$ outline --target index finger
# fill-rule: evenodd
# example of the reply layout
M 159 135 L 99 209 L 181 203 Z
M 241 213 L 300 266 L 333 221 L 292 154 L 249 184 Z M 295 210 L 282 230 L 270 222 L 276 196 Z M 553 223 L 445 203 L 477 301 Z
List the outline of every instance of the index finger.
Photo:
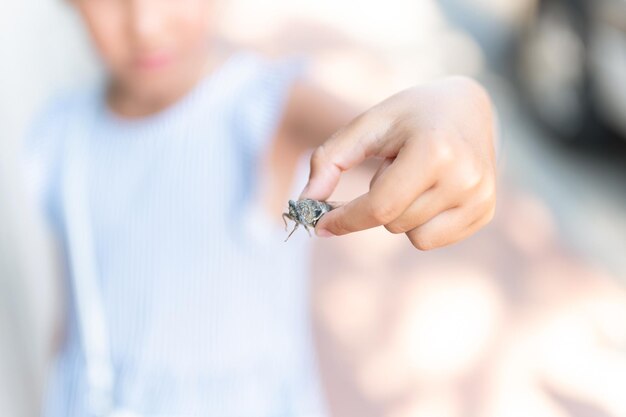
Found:
M 350 202 L 332 211 L 321 218 L 316 228 L 317 233 L 321 235 L 341 235 L 363 230 L 390 223 L 398 217 L 424 192 L 433 186 L 436 180 L 436 170 L 427 159 L 424 152 L 420 152 L 417 143 L 409 141 L 405 144 L 389 167 L 384 171 L 372 186 L 369 192 L 362 195 Z
M 325 200 L 331 195 L 337 184 L 342 173 L 347 170 L 359 164 L 369 157 L 379 154 L 381 143 L 380 138 L 385 135 L 390 125 L 390 118 L 368 111 L 352 121 L 346 126 L 337 132 L 322 145 L 316 149 L 311 158 L 309 180 L 299 198 L 310 198 L 318 200 Z M 387 144 L 387 148 L 393 148 L 393 144 Z

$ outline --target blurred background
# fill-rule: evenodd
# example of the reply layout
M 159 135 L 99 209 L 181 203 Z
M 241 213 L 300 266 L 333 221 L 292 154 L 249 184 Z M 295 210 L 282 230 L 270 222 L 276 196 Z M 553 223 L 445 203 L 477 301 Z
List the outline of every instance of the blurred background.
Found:
M 493 224 L 461 244 L 435 252 L 417 253 L 407 240 L 378 229 L 316 244 L 312 299 L 318 352 L 328 401 L 335 416 L 443 417 L 574 416 L 589 417 L 626 416 L 626 108 L 626 0 L 386 0 L 384 9 L 378 2 L 312 0 L 231 0 L 220 24 L 223 36 L 233 43 L 259 48 L 275 54 L 303 52 L 312 57 L 314 77 L 322 84 L 349 100 L 367 107 L 402 88 L 446 74 L 466 74 L 480 79 L 492 94 L 499 116 L 499 208 Z M 48 272 L 55 262 L 48 239 L 27 205 L 17 177 L 17 154 L 26 125 L 50 94 L 100 76 L 97 65 L 69 3 L 55 0 L 23 0 L 0 5 L 0 416 L 37 416 L 43 383 L 53 347 L 62 294 Z M 366 190 L 371 172 L 365 167 L 346 175 L 333 199 L 342 201 Z

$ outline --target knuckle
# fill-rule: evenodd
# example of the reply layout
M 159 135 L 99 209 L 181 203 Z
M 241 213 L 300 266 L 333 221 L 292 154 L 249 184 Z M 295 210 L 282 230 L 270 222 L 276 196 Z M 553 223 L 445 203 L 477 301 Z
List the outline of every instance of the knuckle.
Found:
M 494 206 L 496 199 L 496 193 L 495 184 L 490 179 L 489 181 L 485 181 L 478 193 L 478 199 L 483 203 L 488 206 Z
M 454 153 L 452 144 L 444 138 L 438 138 L 434 140 L 430 148 L 430 156 L 431 162 L 437 166 L 447 165 L 452 162 L 454 157 L 453 155 Z
M 477 188 L 481 183 L 483 179 L 482 174 L 475 172 L 465 177 L 463 187 L 466 190 L 473 190 Z
M 323 144 L 315 149 L 311 156 L 311 164 L 315 166 L 317 166 L 323 163 L 327 158 L 326 150 Z
M 484 178 L 482 172 L 477 169 L 472 167 L 473 168 L 463 170 L 457 174 L 459 177 L 460 188 L 466 191 L 474 190 L 482 183 Z
M 393 203 L 387 202 L 376 202 L 371 205 L 370 210 L 371 217 L 380 224 L 387 224 L 392 222 L 396 218 L 397 214 L 396 209 Z

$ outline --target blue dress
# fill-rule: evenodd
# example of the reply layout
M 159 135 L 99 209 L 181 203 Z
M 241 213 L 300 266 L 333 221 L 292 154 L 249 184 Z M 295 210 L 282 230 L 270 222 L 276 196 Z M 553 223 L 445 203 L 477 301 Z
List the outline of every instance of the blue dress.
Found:
M 85 337 L 98 322 L 89 313 L 92 301 L 84 296 L 71 281 L 82 279 L 73 272 L 66 220 L 72 220 L 62 197 L 63 173 L 73 146 L 70 138 L 79 136 L 85 173 L 83 198 L 89 214 L 98 301 L 106 328 L 106 349 L 114 382 L 111 394 L 114 407 L 147 416 L 285 417 L 326 415 L 311 335 L 310 322 L 308 236 L 298 233 L 285 245 L 283 227 L 269 218 L 256 202 L 259 155 L 274 136 L 290 84 L 300 71 L 300 60 L 271 61 L 249 51 L 234 54 L 175 105 L 155 115 L 130 122 L 114 117 L 104 104 L 102 87 L 56 99 L 37 121 L 26 143 L 26 170 L 30 185 L 66 249 L 68 304 L 67 337 L 51 374 L 44 405 L 45 417 L 78 417 L 94 415 L 90 404 Z

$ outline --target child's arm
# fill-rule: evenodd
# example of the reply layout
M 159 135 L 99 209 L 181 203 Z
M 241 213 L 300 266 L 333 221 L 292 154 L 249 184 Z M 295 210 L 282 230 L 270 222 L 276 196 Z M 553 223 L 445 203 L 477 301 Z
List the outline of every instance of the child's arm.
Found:
M 406 233 L 415 247 L 424 250 L 448 245 L 469 236 L 490 221 L 495 211 L 495 165 L 493 139 L 494 127 L 491 101 L 484 89 L 473 80 L 463 77 L 451 77 L 402 91 L 378 104 L 347 123 L 353 113 L 337 100 L 306 85 L 298 84 L 291 96 L 283 126 L 305 144 L 314 145 L 329 137 L 312 155 L 310 177 L 301 197 L 323 200 L 329 198 L 337 184 L 341 173 L 372 157 L 377 157 L 383 160 L 371 183 L 369 192 L 324 216 L 315 229 L 320 236 L 340 235 L 383 225 L 392 233 Z
M 341 128 L 345 126 L 363 110 L 341 99 L 322 88 L 312 80 L 303 77 L 294 82 L 291 88 L 282 123 L 281 130 L 296 146 L 307 149 L 314 148 L 319 146 Z

